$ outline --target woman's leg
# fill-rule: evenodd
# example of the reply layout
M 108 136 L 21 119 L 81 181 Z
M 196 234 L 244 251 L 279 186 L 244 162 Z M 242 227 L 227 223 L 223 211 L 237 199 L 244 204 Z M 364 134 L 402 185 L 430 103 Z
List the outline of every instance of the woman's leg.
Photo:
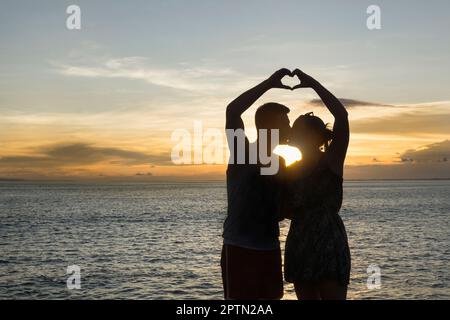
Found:
M 319 293 L 320 297 L 324 300 L 346 300 L 347 292 L 347 286 L 341 284 L 336 281 L 323 281 L 318 285 Z
M 320 294 L 318 286 L 307 284 L 294 283 L 294 286 L 297 297 L 300 300 L 320 300 Z

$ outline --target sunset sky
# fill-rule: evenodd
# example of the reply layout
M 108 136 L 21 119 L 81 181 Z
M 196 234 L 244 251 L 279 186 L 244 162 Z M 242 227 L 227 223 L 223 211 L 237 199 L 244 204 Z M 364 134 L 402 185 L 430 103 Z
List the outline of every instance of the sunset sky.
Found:
M 174 165 L 169 157 L 176 142 L 170 140 L 174 130 L 184 129 L 194 134 L 194 121 L 201 121 L 203 128 L 224 129 L 226 106 L 231 100 L 281 67 L 299 68 L 316 78 L 345 103 L 350 115 L 351 141 L 346 162 L 345 179 L 401 178 L 450 178 L 450 42 L 450 1 L 322 1 L 313 4 L 305 1 L 96 1 L 2 1 L 0 13 L 0 178 L 43 179 L 222 179 L 227 165 Z M 291 123 L 300 114 L 312 111 L 326 122 L 332 122 L 332 117 L 310 89 L 291 91 L 274 89 L 260 99 L 244 116 L 249 138 L 255 137 L 253 116 L 257 106 L 265 102 L 276 101 L 289 106 Z M 81 6 L 81 30 L 67 30 L 66 25 L 66 9 L 71 3 Z M 371 3 L 381 6 L 381 30 L 368 30 L 366 9 Z

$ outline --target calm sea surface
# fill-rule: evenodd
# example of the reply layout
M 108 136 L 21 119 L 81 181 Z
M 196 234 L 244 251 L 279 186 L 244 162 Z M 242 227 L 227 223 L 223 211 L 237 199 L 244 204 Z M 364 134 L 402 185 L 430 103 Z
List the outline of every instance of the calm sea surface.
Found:
M 222 299 L 220 267 L 221 230 L 226 211 L 226 191 L 224 183 L 120 183 L 102 184 L 2 182 L 0 186 L 0 299 L 42 299 L 46 298 L 59 299 L 71 298 L 92 299 Z M 344 201 L 341 214 L 348 232 L 352 256 L 352 269 L 349 299 L 450 299 L 450 181 L 357 181 L 344 184 Z M 81 269 L 81 290 L 68 290 L 66 285 L 68 265 L 78 265 Z M 381 269 L 381 288 L 369 290 L 367 286 L 367 268 L 373 264 Z M 285 283 L 285 299 L 295 298 L 292 285 Z M 282 225 L 282 245 L 290 223 L 286 220 Z

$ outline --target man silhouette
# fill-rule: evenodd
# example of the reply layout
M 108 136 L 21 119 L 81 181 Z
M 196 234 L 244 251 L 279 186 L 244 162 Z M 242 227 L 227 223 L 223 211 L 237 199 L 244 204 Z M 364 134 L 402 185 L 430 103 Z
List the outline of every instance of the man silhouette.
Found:
M 283 295 L 283 287 L 278 218 L 278 191 L 275 175 L 261 175 L 261 169 L 264 165 L 259 156 L 262 152 L 270 156 L 278 141 L 271 141 L 272 131 L 277 129 L 280 144 L 286 142 L 290 128 L 287 114 L 289 110 L 286 106 L 276 103 L 267 103 L 258 108 L 255 114 L 255 123 L 258 131 L 258 135 L 255 145 L 251 145 L 244 134 L 242 138 L 243 143 L 239 144 L 239 132 L 243 133 L 244 126 L 241 116 L 254 102 L 266 92 L 273 88 L 292 89 L 282 84 L 281 79 L 287 75 L 292 75 L 288 69 L 280 69 L 266 80 L 241 95 L 228 105 L 226 113 L 226 125 L 228 141 L 232 157 L 227 169 L 227 188 L 228 204 L 227 217 L 224 223 L 221 263 L 224 292 L 225 299 L 280 299 Z M 261 144 L 267 136 L 267 145 Z M 252 150 L 257 152 L 258 156 L 251 154 Z M 239 159 L 244 159 L 244 163 L 240 163 Z M 230 131 L 237 134 L 230 135 Z M 256 157 L 256 161 L 250 161 Z

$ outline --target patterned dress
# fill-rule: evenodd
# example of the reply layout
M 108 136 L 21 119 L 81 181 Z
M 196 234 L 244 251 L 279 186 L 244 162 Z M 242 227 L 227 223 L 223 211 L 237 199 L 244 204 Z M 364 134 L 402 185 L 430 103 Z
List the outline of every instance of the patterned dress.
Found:
M 307 176 L 296 175 L 295 171 L 303 169 L 298 166 L 292 168 L 295 177 L 291 179 L 285 184 L 283 213 L 287 213 L 286 217 L 292 220 L 286 242 L 284 268 L 285 278 L 287 282 L 295 283 L 314 284 L 326 280 L 336 280 L 342 285 L 348 285 L 350 276 L 351 260 L 345 227 L 338 213 L 342 203 L 342 189 L 343 179 L 330 170 L 323 156 L 316 168 Z

